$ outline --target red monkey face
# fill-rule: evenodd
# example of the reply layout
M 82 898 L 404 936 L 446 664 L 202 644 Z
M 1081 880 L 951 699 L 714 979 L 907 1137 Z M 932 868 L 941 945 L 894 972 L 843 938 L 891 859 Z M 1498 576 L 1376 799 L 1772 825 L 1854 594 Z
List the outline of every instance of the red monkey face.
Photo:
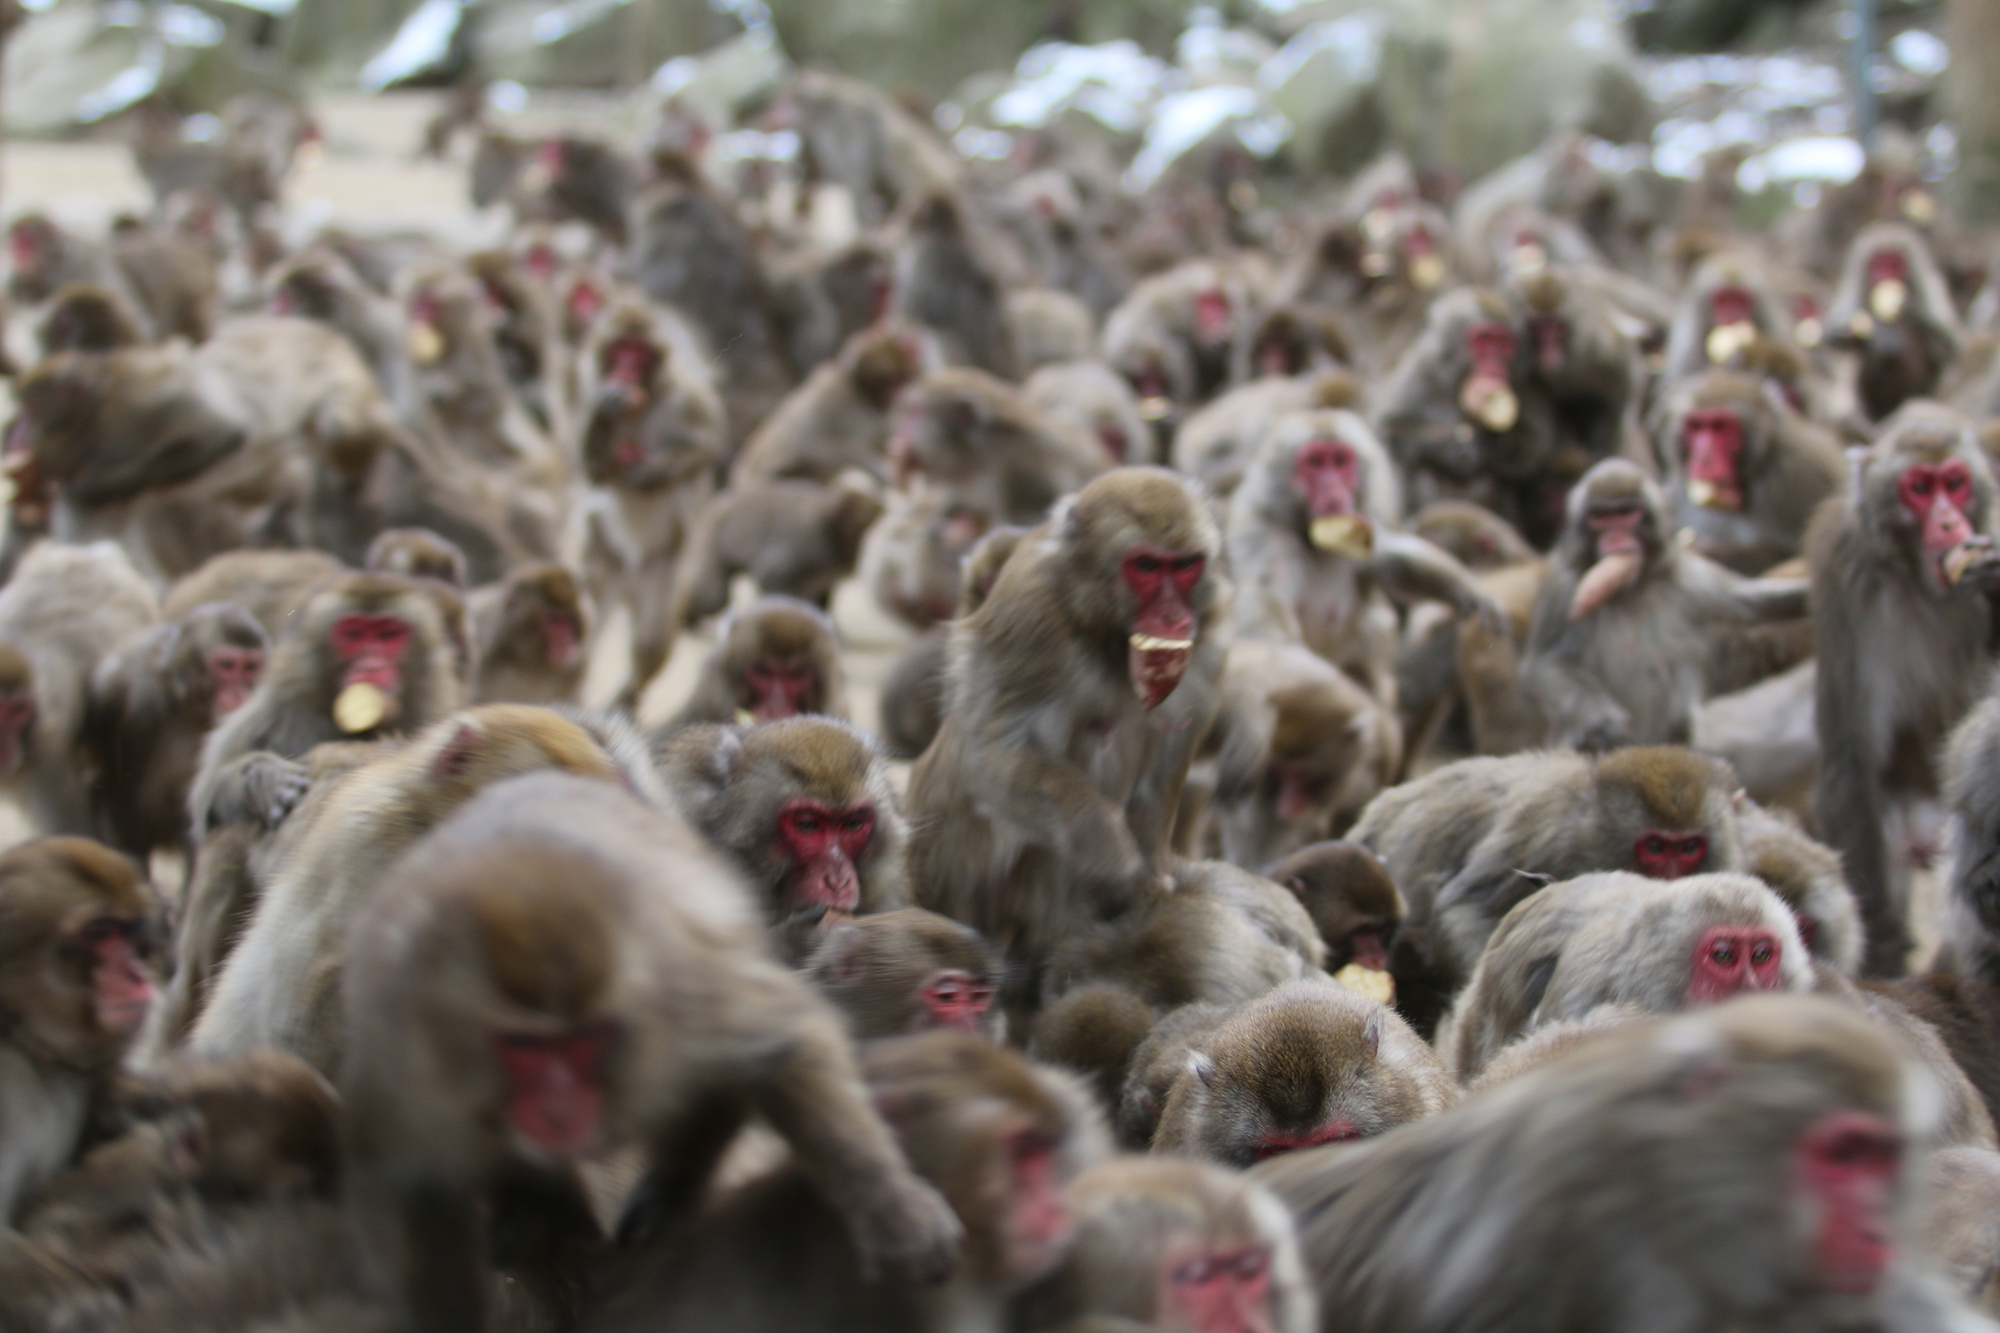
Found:
M 403 656 L 408 647 L 410 632 L 408 625 L 397 616 L 353 613 L 342 617 L 332 626 L 329 637 L 331 646 L 344 667 L 340 684 L 369 683 L 392 693 L 399 688 Z
M 1634 858 L 1639 874 L 1658 879 L 1676 879 L 1699 872 L 1705 861 L 1708 848 L 1706 836 L 1698 832 L 1679 832 L 1663 830 L 1647 830 L 1639 835 L 1634 844 Z
M 1920 524 L 1921 549 L 1926 559 L 1934 564 L 1947 584 L 1955 583 L 1954 563 L 1961 548 L 1976 535 L 1969 518 L 1974 492 L 1971 470 L 1962 459 L 1952 458 L 1938 464 L 1914 464 L 1905 468 L 1897 482 L 1899 498 Z
M 1025 1279 L 1046 1272 L 1061 1258 L 1074 1231 L 1074 1219 L 1064 1199 L 1055 1137 L 1039 1129 L 1023 1129 L 1005 1138 L 1003 1148 L 1012 1180 L 1011 1201 L 1007 1224 L 1005 1271 L 1011 1276 Z
M 1513 427 L 1519 417 L 1519 402 L 1510 385 L 1510 368 L 1517 346 L 1516 331 L 1509 325 L 1499 320 L 1483 320 L 1472 324 L 1465 335 L 1471 370 L 1461 387 L 1459 401 L 1462 411 L 1489 430 L 1502 434 Z
M 1799 1144 L 1796 1177 L 1807 1232 L 1821 1280 L 1833 1291 L 1856 1295 L 1873 1293 L 1892 1259 L 1891 1220 L 1901 1165 L 1902 1140 L 1891 1126 L 1876 1116 L 1846 1110 L 1825 1116 L 1809 1128 Z
M 94 1017 L 99 1028 L 108 1035 L 121 1038 L 135 1032 L 146 1016 L 153 996 L 152 982 L 144 967 L 143 929 L 140 923 L 105 917 L 85 927 L 79 939 L 89 953 Z
M 1720 286 L 1711 294 L 1709 302 L 1711 324 L 1717 327 L 1754 322 L 1755 296 L 1746 288 L 1732 284 Z
M 211 723 L 221 721 L 244 703 L 261 678 L 265 660 L 262 649 L 236 646 L 224 646 L 213 649 L 207 656 L 206 663 L 211 685 Z
M 921 999 L 932 1026 L 979 1035 L 984 1033 L 986 1018 L 994 997 L 992 984 L 962 969 L 940 969 L 925 980 L 921 992 Z
M 1745 441 L 1741 421 L 1734 411 L 1726 409 L 1702 409 L 1688 412 L 1684 420 L 1682 446 L 1687 469 L 1689 499 L 1699 506 L 1739 512 L 1746 503 L 1738 465 Z
M 803 797 L 787 802 L 778 815 L 779 852 L 792 863 L 789 888 L 792 909 L 823 905 L 829 921 L 837 916 L 851 917 L 858 907 L 861 888 L 857 866 L 871 844 L 876 818 L 873 805 L 865 802 L 841 808 Z
M 1380 927 L 1369 927 L 1353 931 L 1349 937 L 1350 961 L 1366 969 L 1386 972 L 1390 968 L 1386 930 Z
M 1173 692 L 1185 672 L 1193 650 L 1197 626 L 1189 600 L 1205 569 L 1205 556 L 1149 547 L 1139 547 L 1127 552 L 1120 565 L 1121 577 L 1139 605 L 1130 628 L 1128 669 L 1136 693 L 1147 711 L 1157 706 Z
M 542 613 L 541 626 L 546 662 L 558 669 L 567 669 L 576 663 L 579 656 L 580 627 L 577 617 L 570 613 L 550 610 Z
M 753 720 L 761 722 L 796 716 L 806 711 L 809 697 L 817 683 L 817 674 L 811 663 L 792 659 L 760 659 L 749 664 L 744 671 L 744 680 L 752 699 L 750 710 Z
M 1696 944 L 1691 962 L 1689 1000 L 1695 1004 L 1716 1003 L 1742 993 L 1781 989 L 1782 943 L 1774 932 L 1761 927 L 1714 925 L 1704 932 Z
M 1195 321 L 1199 341 L 1212 346 L 1225 342 L 1232 336 L 1234 328 L 1234 316 L 1228 293 L 1218 288 L 1212 288 L 1201 293 L 1195 299 Z
M 602 1134 L 604 1068 L 613 1043 L 613 1032 L 607 1024 L 565 1034 L 531 1033 L 501 1033 L 493 1038 L 495 1054 L 504 1081 L 506 1114 L 510 1127 L 525 1145 L 560 1160 L 572 1160 L 590 1154 L 599 1144 Z
M 1195 1251 L 1167 1261 L 1160 1313 L 1162 1323 L 1208 1333 L 1274 1333 L 1268 1309 L 1271 1257 L 1267 1247 L 1252 1245 L 1230 1250 L 1212 1249 Z
M 1340 439 L 1313 439 L 1300 447 L 1294 465 L 1294 482 L 1306 499 L 1311 518 L 1350 515 L 1356 510 L 1360 478 L 1359 458 L 1352 445 Z

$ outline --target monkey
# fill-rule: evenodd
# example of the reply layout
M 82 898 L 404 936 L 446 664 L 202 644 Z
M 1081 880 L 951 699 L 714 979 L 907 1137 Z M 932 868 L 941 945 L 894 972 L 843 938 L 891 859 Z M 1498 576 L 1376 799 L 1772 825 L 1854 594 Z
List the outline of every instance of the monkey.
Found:
M 1119 465 L 1160 462 L 1154 434 L 1139 412 L 1138 404 L 1128 385 L 1105 363 L 1090 357 L 1044 364 L 1027 377 L 1021 389 L 1028 404 L 1051 417 L 1081 427 L 1097 437 L 1106 454 Z
M 1408 478 L 1415 505 L 1427 505 L 1443 498 L 1476 501 L 1514 525 L 1538 548 L 1549 544 L 1559 526 L 1562 494 L 1572 477 L 1557 468 L 1554 409 L 1543 386 L 1532 374 L 1535 352 L 1523 320 L 1504 294 L 1484 287 L 1450 291 L 1431 304 L 1423 332 L 1406 350 L 1372 399 L 1371 423 L 1385 448 Z
M 211 258 L 193 240 L 159 229 L 144 227 L 113 232 L 105 242 L 91 242 L 60 227 L 41 213 L 19 217 L 8 230 L 11 266 L 7 295 L 16 303 L 33 304 L 57 295 L 67 283 L 84 282 L 110 293 L 128 317 L 137 319 L 147 342 L 178 336 L 196 344 L 208 338 L 216 299 L 216 272 Z
M 947 360 L 1008 381 L 1017 377 L 1017 354 L 1006 318 L 999 283 L 970 226 L 964 201 L 938 192 L 921 201 L 909 217 L 906 232 L 896 252 L 891 302 L 895 314 L 934 333 L 943 345 Z
M 914 759 L 928 747 L 941 727 L 945 697 L 949 628 L 941 624 L 930 628 L 895 660 L 879 694 L 881 741 L 892 757 Z M 957 614 L 962 619 L 982 605 L 1025 530 L 1004 525 L 987 531 L 967 553 L 960 571 L 960 591 Z
M 63 351 L 107 352 L 138 346 L 147 341 L 134 314 L 111 289 L 88 282 L 68 282 L 56 291 L 38 332 L 44 356 Z
M 1569 495 L 1567 523 L 1533 610 L 1522 674 L 1548 723 L 1548 744 L 1601 751 L 1624 745 L 1685 744 L 1691 739 L 1696 709 L 1704 696 L 1710 647 L 1702 632 L 1725 622 L 1760 623 L 1806 615 L 1805 579 L 1745 579 L 1670 541 L 1663 496 L 1637 465 L 1622 459 L 1608 459 L 1592 468 Z
M 217 132 L 205 140 L 190 137 L 178 114 L 162 106 L 167 115 L 142 117 L 139 141 L 134 146 L 134 160 L 162 209 L 175 193 L 191 188 L 209 191 L 248 229 L 259 214 L 280 204 L 285 182 L 299 153 L 321 142 L 322 131 L 301 106 L 283 95 L 254 89 L 232 97 L 220 108 Z
M 654 153 L 654 180 L 634 203 L 630 272 L 647 297 L 682 311 L 698 327 L 715 360 L 734 445 L 742 444 L 792 387 L 790 371 L 783 361 L 772 295 L 757 256 L 754 240 L 727 203 L 707 189 L 693 163 L 675 153 Z
M 269 633 L 249 612 L 233 604 L 212 601 L 144 631 L 96 663 L 91 673 L 80 735 L 93 777 L 90 801 L 104 841 L 142 861 L 154 850 L 186 851 L 188 842 L 188 798 L 206 735 L 246 702 L 260 680 L 271 645 Z
M 1002 964 L 994 948 L 973 929 L 919 908 L 900 908 L 853 918 L 826 931 L 806 962 L 804 974 L 847 1018 L 852 1033 L 859 1042 L 940 1028 L 1000 1039 L 1001 1013 L 994 1006 Z
M 732 462 L 731 487 L 741 487 L 757 481 L 785 479 L 831 482 L 848 468 L 858 468 L 886 481 L 892 404 L 905 387 L 939 366 L 935 356 L 914 329 L 893 323 L 861 329 L 841 346 L 838 356 L 817 367 L 761 422 Z
M 160 605 L 166 620 L 177 620 L 210 603 L 229 603 L 249 612 L 273 642 L 290 636 L 299 624 L 297 617 L 314 593 L 334 581 L 354 572 L 340 561 L 320 551 L 244 550 L 225 552 L 210 559 L 169 586 Z
M 1693 534 L 1694 551 L 1740 574 L 1757 575 L 1801 554 L 1808 522 L 1820 504 L 1843 488 L 1848 470 L 1843 450 L 1834 434 L 1795 411 L 1782 395 L 1739 372 L 1718 369 L 1701 372 L 1668 388 L 1654 416 L 1655 454 L 1661 463 L 1675 521 Z
M 908 387 L 898 399 L 889 447 L 893 484 L 908 491 L 919 477 L 958 503 L 1003 523 L 1028 525 L 1039 523 L 1059 496 L 1079 488 L 1111 464 L 1099 440 L 1070 423 L 1038 412 L 1014 387 L 974 368 L 953 368 L 929 374 Z
M 1899 1252 L 1906 1203 L 1905 1170 L 1921 1170 L 1921 1157 L 1904 1146 L 1922 1134 L 1929 1103 L 1922 1081 L 1866 1019 L 1829 1000 L 1800 996 L 1756 996 L 1670 1018 L 1640 1020 L 1579 1045 L 1570 1055 L 1462 1102 L 1453 1110 L 1361 1147 L 1284 1155 L 1252 1172 L 1302 1218 L 1301 1248 L 1323 1307 L 1355 1330 L 1425 1331 L 1470 1326 L 1691 1330 L 1757 1326 L 1836 1327 L 1852 1319 L 1893 1329 L 1940 1329 L 1968 1319 Z
M 469 695 L 474 702 L 546 704 L 576 699 L 588 664 L 582 646 L 590 640 L 588 619 L 576 576 L 567 568 L 554 562 L 517 566 L 501 583 L 477 590 L 468 598 L 467 611 L 472 629 L 474 650 Z
M 705 723 L 759 723 L 807 714 L 823 715 L 845 721 L 850 717 L 839 639 L 830 618 L 810 604 L 784 596 L 768 596 L 724 621 L 716 646 L 702 664 L 692 697 L 666 726 L 670 729 Z
M 1604 1004 L 1640 1013 L 1666 1013 L 1756 992 L 1803 993 L 1813 987 L 1813 967 L 1791 911 L 1771 889 L 1746 875 L 1698 875 L 1662 882 L 1627 872 L 1604 872 L 1550 885 L 1519 902 L 1495 928 L 1439 1033 L 1438 1046 L 1460 1081 L 1471 1081 L 1502 1047 L 1543 1024 L 1579 1020 Z
M 671 315 L 634 302 L 613 304 L 593 325 L 586 354 L 586 426 L 581 449 L 584 475 L 593 490 L 576 515 L 583 527 L 585 583 L 601 617 L 623 604 L 632 617 L 630 674 L 618 701 L 632 711 L 667 660 L 676 636 L 676 570 L 690 533 L 714 492 L 716 473 L 726 455 L 727 435 L 722 404 L 687 331 Z
M 999 525 L 995 515 L 962 504 L 940 491 L 925 486 L 914 495 L 892 490 L 884 513 L 864 539 L 859 574 L 881 609 L 913 629 L 923 632 L 953 617 L 959 604 L 964 562 L 976 545 L 993 530 L 1021 531 L 1012 525 Z
M 1013 960 L 1038 957 L 1076 922 L 1110 919 L 1143 900 L 1163 869 L 1186 767 L 1216 708 L 1230 590 L 1221 566 L 1220 535 L 1198 495 L 1179 477 L 1162 469 L 1122 468 L 1105 473 L 1058 506 L 1045 524 L 1021 538 L 982 607 L 952 626 L 944 725 L 911 772 L 909 797 L 913 827 L 909 857 L 917 904 L 981 929 Z M 1120 634 L 1128 641 L 1122 657 L 1107 650 Z
M 574 220 L 582 223 L 611 243 L 622 247 L 628 243 L 629 214 L 637 187 L 638 168 L 620 148 L 598 139 L 578 134 L 561 134 L 542 139 L 520 165 L 520 173 L 511 180 L 509 193 L 517 215 L 555 222 Z
M 840 1201 L 816 1191 L 797 1165 L 742 1187 L 680 1242 L 643 1249 L 618 1271 L 580 1325 L 590 1333 L 711 1327 L 717 1318 L 739 1327 L 783 1327 L 837 1317 L 887 1331 L 999 1325 L 1012 1295 L 1056 1267 L 1074 1236 L 1074 1222 L 1062 1192 L 1076 1177 L 1107 1157 L 1101 1124 L 1079 1088 L 1065 1077 L 962 1033 L 936 1032 L 878 1042 L 859 1054 L 870 1091 L 916 1172 L 940 1190 L 966 1229 L 959 1269 L 945 1286 L 926 1291 L 861 1275 L 857 1254 L 838 1217 Z
M 2000 1270 L 2000 1234 L 1996 1234 L 1994 1218 L 2000 1217 L 2000 1154 L 1985 1148 L 1955 1145 L 1936 1150 L 1926 1163 L 1920 1212 L 1916 1230 L 1919 1246 L 1959 1294 L 1990 1316 L 1994 1311 L 1996 1270 Z
M 863 228 L 880 226 L 889 214 L 914 207 L 927 193 L 955 186 L 966 172 L 963 163 L 940 142 L 932 128 L 886 93 L 858 81 L 818 69 L 802 71 L 779 94 L 774 104 L 773 126 L 798 132 L 808 183 L 833 182 L 847 189 Z
M 540 427 L 555 433 L 565 428 L 564 379 L 553 294 L 524 268 L 507 248 L 479 251 L 465 257 L 465 265 L 493 316 L 493 338 L 507 380 Z
M 798 480 L 775 480 L 733 485 L 705 508 L 688 540 L 688 557 L 679 568 L 676 617 L 684 629 L 725 609 L 731 584 L 738 574 L 749 574 L 764 595 L 788 595 L 827 610 L 835 587 L 856 571 L 865 535 L 886 510 L 879 488 L 865 474 L 851 473 L 828 485 Z
M 1728 365 L 1754 338 L 1763 338 L 1786 348 L 1797 347 L 1794 324 L 1773 289 L 1763 263 L 1747 252 L 1731 250 L 1710 255 L 1697 266 L 1684 287 L 1675 308 L 1660 373 L 1665 383 L 1676 383 L 1711 366 Z
M 827 931 L 856 916 L 907 905 L 910 826 L 890 780 L 886 761 L 867 734 L 830 716 L 795 716 L 744 728 L 709 724 L 655 732 L 654 751 L 662 777 L 688 821 L 735 866 L 750 885 L 787 955 L 800 960 Z
M 1104 358 L 1129 379 L 1145 411 L 1159 419 L 1169 406 L 1184 409 L 1209 399 L 1229 381 L 1231 356 L 1241 325 L 1250 319 L 1262 285 L 1248 266 L 1219 260 L 1194 259 L 1142 280 L 1106 318 L 1101 339 Z
M 1376 793 L 1393 783 L 1401 763 L 1401 734 L 1394 717 L 1342 672 L 1301 645 L 1245 639 L 1231 645 L 1220 683 L 1220 708 L 1200 755 L 1214 758 L 1213 791 L 1206 816 L 1224 859 L 1242 866 L 1261 866 L 1325 837 L 1343 832 Z
M 363 570 L 391 574 L 410 580 L 431 580 L 459 590 L 468 587 L 468 562 L 464 553 L 455 543 L 439 534 L 423 528 L 390 528 L 378 533 L 370 543 L 362 563 Z
M 1347 338 L 1332 313 L 1323 308 L 1293 303 L 1283 303 L 1261 309 L 1254 320 L 1246 320 L 1239 329 L 1232 358 L 1231 383 L 1242 384 L 1263 378 L 1312 376 L 1347 368 L 1354 360 Z
M 1326 411 L 1283 416 L 1264 434 L 1230 503 L 1227 530 L 1231 568 L 1241 587 L 1234 623 L 1237 635 L 1300 642 L 1347 673 L 1386 710 L 1397 707 L 1394 655 L 1398 629 L 1392 601 L 1439 600 L 1459 613 L 1498 623 L 1500 610 L 1457 562 L 1424 540 L 1393 530 L 1401 515 L 1395 470 L 1367 425 L 1351 411 Z
M 1554 418 L 1558 455 L 1551 466 L 1559 478 L 1573 479 L 1592 463 L 1624 452 L 1640 433 L 1637 415 L 1643 372 L 1637 345 L 1625 330 L 1610 299 L 1593 284 L 1591 271 L 1550 266 L 1518 279 L 1510 286 L 1528 339 L 1533 345 L 1532 377 L 1547 393 Z
M 1363 393 L 1360 381 L 1346 373 L 1329 373 L 1311 377 L 1259 379 L 1230 390 L 1188 415 L 1172 434 L 1172 466 L 1202 482 L 1217 499 L 1226 502 L 1240 485 L 1253 452 L 1277 421 L 1298 412 L 1358 408 Z
M 451 715 L 413 738 L 338 775 L 310 809 L 310 823 L 295 833 L 290 852 L 262 891 L 240 939 L 226 957 L 187 1040 L 191 1052 L 212 1056 L 232 1055 L 267 1046 L 292 1052 L 330 1076 L 337 1073 L 345 1046 L 339 992 L 347 928 L 395 857 L 479 792 L 508 776 L 546 768 L 579 774 L 613 786 L 621 773 L 594 737 L 577 724 L 542 708 L 494 703 Z
M 1828 345 L 1857 353 L 1854 388 L 1859 405 L 1870 421 L 1883 421 L 1908 400 L 1934 397 L 1945 372 L 1959 357 L 1965 337 L 1949 291 L 1929 244 L 1914 228 L 1895 222 L 1878 222 L 1861 230 L 1849 245 L 1838 284 L 1826 315 Z
M 487 1326 L 484 1205 L 507 1177 L 543 1178 L 588 1154 L 634 1146 L 653 1168 L 622 1228 L 629 1244 L 674 1232 L 751 1104 L 796 1148 L 798 1163 L 844 1223 L 863 1276 L 924 1283 L 948 1276 L 964 1229 L 944 1199 L 914 1172 L 868 1099 L 836 1013 L 764 952 L 748 891 L 678 822 L 598 781 L 550 772 L 499 785 L 468 804 L 402 856 L 356 918 L 342 992 L 348 1055 L 341 1072 L 353 1216 L 362 1228 L 371 1269 L 415 1327 L 473 1329 Z
M 1077 1237 L 1062 1265 L 1023 1299 L 1022 1327 L 1078 1333 L 1137 1333 L 1138 1329 L 1267 1330 L 1271 1333 L 1309 1333 L 1319 1326 L 1318 1307 L 1290 1214 L 1272 1193 L 1248 1177 L 1209 1163 L 1169 1157 L 1117 1157 L 1083 1174 L 1068 1191 L 1069 1202 L 1076 1215 Z
M 1240 1169 L 1279 1154 L 1322 1144 L 1366 1139 L 1447 1108 L 1455 1098 L 1456 1086 L 1430 1047 L 1389 1008 L 1326 981 L 1293 982 L 1231 1012 L 1186 1050 L 1179 1073 L 1165 1097 L 1151 1144 L 1152 1152 L 1197 1158 Z
M 1422 1033 L 1432 1030 L 1445 1002 L 1461 986 L 1503 915 L 1542 885 L 1605 870 L 1628 870 L 1659 879 L 1744 869 L 1732 797 L 1736 781 L 1724 763 L 1675 747 L 1636 747 L 1593 756 L 1567 751 L 1460 760 L 1382 793 L 1364 812 L 1348 836 L 1379 855 L 1410 909 L 1390 955 L 1400 1013 Z
M 1422 329 L 1426 313 L 1460 268 L 1446 220 L 1435 206 L 1414 197 L 1414 190 L 1364 202 L 1352 194 L 1342 216 L 1331 221 L 1299 247 L 1280 275 L 1272 296 L 1275 301 L 1312 303 L 1337 311 L 1360 336 L 1350 339 L 1357 356 L 1346 359 L 1373 380 L 1385 376 Z
M 1404 900 L 1378 855 L 1356 842 L 1327 840 L 1297 850 L 1265 873 L 1292 893 L 1306 909 L 1326 947 L 1325 969 L 1336 976 L 1352 965 L 1377 973 L 1388 973 L 1391 945 L 1407 911 Z
M 31 839 L 0 854 L 0 1070 L 8 1116 L 0 1137 L 0 1220 L 11 1225 L 22 1200 L 74 1159 L 113 1093 L 109 1082 L 153 1000 L 163 912 L 152 888 L 129 859 L 85 838 L 59 836 Z
M 417 368 L 401 308 L 385 292 L 370 284 L 334 243 L 324 237 L 274 266 L 264 281 L 268 308 L 273 315 L 300 317 L 324 323 L 346 336 L 374 374 L 383 393 L 407 413 L 417 403 Z M 425 255 L 424 260 L 441 262 L 443 255 Z
M 1077 295 L 1050 288 L 1021 288 L 1006 293 L 1002 301 L 1006 341 L 1014 350 L 1019 379 L 1025 380 L 1046 367 L 1092 356 L 1097 344 L 1095 321 L 1089 308 Z
M 890 254 L 876 238 L 864 235 L 829 252 L 814 245 L 788 255 L 771 256 L 769 267 L 774 313 L 779 324 L 784 356 L 795 378 L 809 380 L 817 368 L 837 358 L 850 338 L 883 322 L 890 308 L 893 273 Z
M 1470 570 L 1480 573 L 1506 569 L 1535 561 L 1538 555 L 1514 527 L 1482 507 L 1462 501 L 1441 501 L 1425 507 L 1409 520 L 1409 530 L 1451 555 Z
M 91 800 L 94 774 L 87 730 L 93 669 L 160 621 L 156 595 L 117 546 L 100 541 L 83 547 L 44 543 L 31 549 L 0 593 L 0 789 L 19 803 L 36 831 L 90 836 L 97 831 Z
M 1815 802 L 1818 827 L 1838 854 L 1860 905 L 1867 938 L 1862 974 L 1874 977 L 1900 975 L 1906 968 L 1910 939 L 1904 919 L 1907 869 L 1891 852 L 1885 823 L 1894 805 L 1936 790 L 1931 753 L 1990 685 L 1994 618 L 1989 592 L 2000 572 L 1992 547 L 1994 482 L 1986 459 L 1965 420 L 1931 404 L 1913 403 L 1893 417 L 1859 463 L 1857 479 L 1844 499 L 1821 509 L 1806 536 L 1817 661 L 1814 720 L 1823 753 L 1839 760 L 1818 765 Z
M 1738 825 L 1743 871 L 1759 879 L 1777 893 L 1791 911 L 1802 940 L 1813 961 L 1850 977 L 1858 970 L 1862 950 L 1862 927 L 1859 910 L 1833 850 L 1802 831 L 1786 812 L 1768 810 L 1749 801 L 1737 801 Z

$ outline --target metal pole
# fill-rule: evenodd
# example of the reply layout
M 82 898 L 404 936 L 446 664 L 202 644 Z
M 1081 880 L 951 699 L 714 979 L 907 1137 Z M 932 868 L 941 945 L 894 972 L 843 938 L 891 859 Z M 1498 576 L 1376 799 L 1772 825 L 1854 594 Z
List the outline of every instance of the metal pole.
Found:
M 1852 92 L 1855 136 L 1864 149 L 1871 148 L 1877 119 L 1876 98 L 1872 78 L 1872 67 L 1875 50 L 1876 0 L 1852 0 L 1852 29 L 1849 53 L 1849 75 Z

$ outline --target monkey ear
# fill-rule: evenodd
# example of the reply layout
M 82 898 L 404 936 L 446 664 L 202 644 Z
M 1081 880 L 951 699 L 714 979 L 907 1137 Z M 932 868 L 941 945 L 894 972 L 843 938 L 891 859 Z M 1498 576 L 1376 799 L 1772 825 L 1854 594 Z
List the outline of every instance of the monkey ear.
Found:
M 1383 1017 L 1379 1012 L 1370 1016 L 1364 1028 L 1362 1040 L 1370 1057 L 1378 1057 L 1383 1027 Z
M 484 739 L 484 731 L 478 723 L 470 718 L 460 718 L 453 731 L 433 760 L 431 771 L 440 778 L 454 778 L 463 776 L 476 756 Z
M 1213 1087 L 1217 1077 L 1217 1070 L 1213 1061 L 1204 1053 L 1192 1050 L 1188 1053 L 1186 1067 L 1188 1072 L 1201 1082 L 1204 1087 Z

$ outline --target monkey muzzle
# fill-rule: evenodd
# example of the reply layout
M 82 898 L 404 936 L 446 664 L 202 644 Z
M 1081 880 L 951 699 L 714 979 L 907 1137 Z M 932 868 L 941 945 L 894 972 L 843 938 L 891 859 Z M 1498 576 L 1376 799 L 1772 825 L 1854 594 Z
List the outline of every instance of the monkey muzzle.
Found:
M 1595 544 L 1598 558 L 1578 582 L 1569 611 L 1569 620 L 1574 622 L 1592 615 L 1636 576 L 1643 562 L 1643 548 L 1636 530 L 1641 518 L 1640 511 L 1633 509 L 1590 514 L 1585 522 L 1595 532 Z
M 1192 611 L 1178 596 L 1164 594 L 1142 609 L 1128 637 L 1128 670 L 1136 695 L 1147 710 L 1155 708 L 1175 690 L 1185 672 L 1194 647 L 1196 624 Z

